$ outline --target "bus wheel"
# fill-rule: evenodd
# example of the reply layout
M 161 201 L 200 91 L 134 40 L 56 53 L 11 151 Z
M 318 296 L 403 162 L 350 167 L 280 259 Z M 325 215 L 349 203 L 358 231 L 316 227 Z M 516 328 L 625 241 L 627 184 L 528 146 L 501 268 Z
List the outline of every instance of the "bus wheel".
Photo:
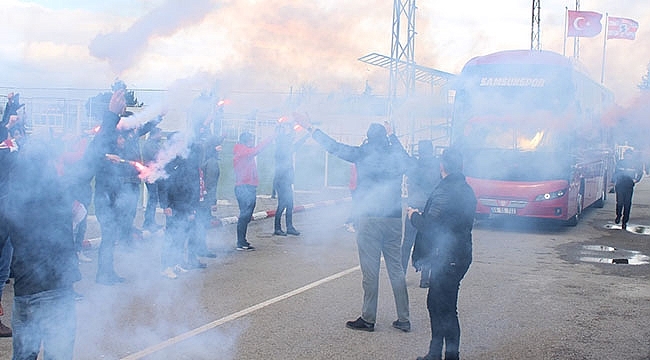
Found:
M 594 203 L 594 206 L 597 208 L 603 208 L 605 204 L 606 198 L 606 192 L 604 189 L 601 193 L 601 197 Z
M 580 192 L 577 197 L 577 205 L 576 214 L 568 220 L 567 220 L 566 224 L 569 226 L 576 226 L 578 223 L 583 211 L 583 196 Z
M 604 184 L 603 185 L 603 189 L 601 193 L 601 197 L 595 202 L 594 206 L 597 208 L 603 208 L 605 204 L 607 197 L 607 176 L 605 176 Z

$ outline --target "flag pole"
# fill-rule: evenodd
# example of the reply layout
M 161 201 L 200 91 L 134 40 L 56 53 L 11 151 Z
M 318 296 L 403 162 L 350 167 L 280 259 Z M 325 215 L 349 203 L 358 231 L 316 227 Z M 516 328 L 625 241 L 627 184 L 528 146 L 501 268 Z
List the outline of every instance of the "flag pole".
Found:
M 606 46 L 607 42 L 608 30 L 609 26 L 608 25 L 608 13 L 606 13 L 605 18 L 605 29 L 604 33 L 603 50 L 602 60 L 601 77 L 601 84 L 605 83 L 604 82 L 605 63 L 606 59 Z
M 565 6 L 565 12 L 564 31 L 564 35 L 563 52 L 563 56 L 566 56 L 566 50 L 567 36 L 568 18 L 568 8 L 569 7 Z

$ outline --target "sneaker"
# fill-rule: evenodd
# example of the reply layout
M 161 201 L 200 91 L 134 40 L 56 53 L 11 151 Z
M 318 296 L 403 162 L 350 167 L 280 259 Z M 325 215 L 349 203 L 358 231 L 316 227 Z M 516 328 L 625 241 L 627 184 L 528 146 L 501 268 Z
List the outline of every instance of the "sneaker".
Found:
M 92 262 L 92 259 L 87 256 L 81 251 L 79 252 L 77 252 L 78 261 L 87 263 Z
M 75 291 L 74 294 L 75 301 L 82 301 L 84 299 L 84 295 Z
M 166 269 L 161 272 L 161 274 L 165 277 L 169 279 L 175 279 L 178 277 L 173 268 L 171 267 L 167 267 Z
M 0 337 L 12 337 L 12 329 L 6 326 L 0 321 Z
M 620 222 L 621 216 L 619 215 L 617 215 L 614 222 L 616 223 L 614 224 L 619 224 Z
M 287 236 L 287 232 L 284 232 L 284 231 L 280 229 L 276 229 L 273 234 L 273 235 L 282 236 Z
M 374 331 L 374 323 L 367 322 L 360 317 L 358 319 L 354 321 L 350 321 L 346 322 L 346 327 L 354 330 L 358 330 L 372 332 Z
M 246 246 L 238 246 L 236 249 L 239 251 L 251 251 L 255 250 L 255 247 L 251 246 L 253 245 L 248 245 Z
M 186 273 L 189 271 L 185 266 L 181 266 L 180 264 L 176 264 L 173 269 L 173 272 L 176 274 Z
M 401 330 L 404 332 L 410 332 L 411 328 L 411 325 L 409 321 L 401 321 L 397 320 L 392 323 L 392 326 L 397 329 Z
M 293 227 L 288 229 L 287 228 L 286 234 L 297 236 L 300 235 L 300 232 L 294 228 Z

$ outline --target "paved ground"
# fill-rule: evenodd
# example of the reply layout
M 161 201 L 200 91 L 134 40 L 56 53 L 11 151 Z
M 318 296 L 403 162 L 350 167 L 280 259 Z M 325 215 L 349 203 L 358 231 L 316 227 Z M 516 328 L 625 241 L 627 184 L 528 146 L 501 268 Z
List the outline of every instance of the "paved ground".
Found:
M 424 352 L 429 336 L 424 290 L 417 287 L 419 276 L 410 269 L 407 275 L 413 331 L 407 335 L 389 327 L 395 312 L 387 277 L 382 269 L 377 330 L 371 334 L 346 330 L 344 322 L 358 317 L 361 297 L 361 278 L 353 235 L 341 226 L 349 211 L 349 201 L 296 213 L 296 225 L 303 234 L 297 237 L 272 236 L 272 219 L 253 221 L 249 230 L 257 252 L 234 252 L 234 224 L 212 229 L 208 244 L 219 254 L 217 259 L 206 259 L 209 268 L 188 273 L 173 282 L 159 276 L 161 235 L 148 235 L 140 248 L 132 253 L 116 247 L 116 267 L 128 282 L 110 288 L 92 282 L 96 265 L 96 251 L 87 251 L 95 262 L 81 264 L 83 279 L 75 287 L 87 297 L 78 303 L 78 327 L 76 353 L 78 359 L 383 359 L 413 359 Z M 461 350 L 464 359 L 650 359 L 650 265 L 613 264 L 612 259 L 642 259 L 650 253 L 650 237 L 637 230 L 650 224 L 650 181 L 642 181 L 636 190 L 629 232 L 613 225 L 613 195 L 603 209 L 589 209 L 577 227 L 558 227 L 542 222 L 478 221 L 474 231 L 474 262 L 462 284 L 459 305 L 462 331 Z M 325 199 L 339 199 L 348 195 L 346 190 L 335 193 L 296 193 L 297 204 L 319 203 Z M 275 206 L 274 199 L 259 197 L 257 212 L 265 214 Z M 236 204 L 222 204 L 217 214 L 220 219 L 236 215 Z M 0 339 L 0 360 L 8 359 L 11 351 L 10 339 Z M 10 311 L 11 290 L 3 298 Z

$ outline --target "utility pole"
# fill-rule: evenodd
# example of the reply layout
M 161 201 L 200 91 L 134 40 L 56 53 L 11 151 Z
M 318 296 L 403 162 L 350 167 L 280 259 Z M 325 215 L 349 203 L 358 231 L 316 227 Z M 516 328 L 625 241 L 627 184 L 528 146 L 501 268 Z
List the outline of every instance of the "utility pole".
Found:
M 540 12 L 541 6 L 540 4 L 541 0 L 532 0 L 532 14 L 531 37 L 531 50 L 541 51 L 541 42 L 540 21 Z
M 392 124 L 396 100 L 398 96 L 398 87 L 402 83 L 405 98 L 410 99 L 415 92 L 415 63 L 414 56 L 415 34 L 415 15 L 416 7 L 415 0 L 394 0 L 390 65 L 389 91 L 388 106 L 388 119 Z M 406 24 L 406 29 L 401 28 L 403 19 Z
M 580 46 L 579 45 L 579 36 L 575 36 L 574 39 L 574 59 L 579 59 Z M 576 11 L 580 11 L 580 0 L 576 0 L 576 4 L 575 9 Z

